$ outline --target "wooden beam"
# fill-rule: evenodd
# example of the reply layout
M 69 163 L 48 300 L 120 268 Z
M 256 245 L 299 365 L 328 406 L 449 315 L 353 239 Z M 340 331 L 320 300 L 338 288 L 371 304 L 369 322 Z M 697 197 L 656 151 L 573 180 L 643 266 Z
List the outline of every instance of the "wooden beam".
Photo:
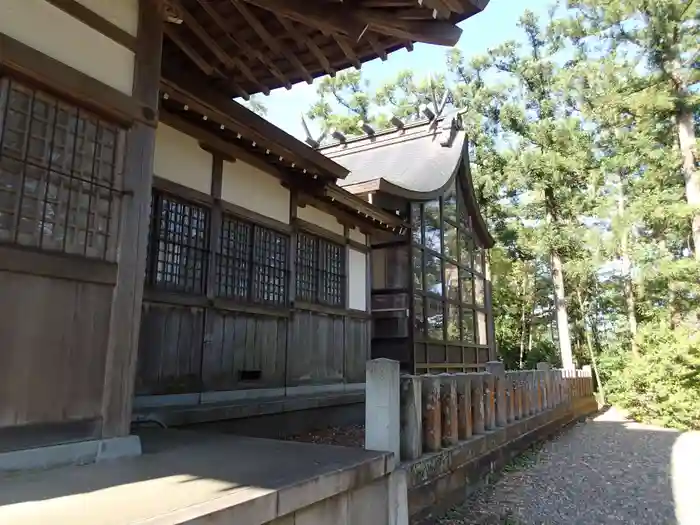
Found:
M 0 32 L 0 73 L 15 72 L 39 84 L 44 88 L 80 105 L 105 115 L 128 127 L 135 121 L 146 122 L 154 126 L 157 124 L 155 113 L 151 114 L 148 108 L 143 107 L 138 100 L 79 71 L 39 51 Z
M 460 12 L 469 16 L 472 16 L 484 10 L 489 4 L 490 0 L 454 0 L 461 4 L 463 8 Z
M 164 33 L 206 76 L 214 76 L 217 70 L 180 36 L 180 29 L 171 24 L 165 24 Z
M 361 67 L 361 63 L 354 51 L 350 42 L 344 37 L 340 35 L 334 35 L 334 39 L 348 60 L 358 71 Z
M 225 37 L 232 45 L 240 50 L 245 54 L 256 56 L 253 49 L 244 42 L 238 41 L 231 33 L 230 28 L 230 24 L 225 21 L 212 6 L 209 0 L 197 0 L 199 4 L 203 9 L 212 19 L 215 23 L 224 33 Z M 237 56 L 232 56 L 235 65 L 250 82 L 257 86 L 258 89 L 266 95 L 269 95 L 270 89 L 258 80 L 249 67 Z
M 385 13 L 369 12 L 365 9 L 361 15 L 370 25 L 373 30 L 403 39 L 419 42 L 445 46 L 455 46 L 463 32 L 460 28 L 447 21 L 438 20 L 424 21 L 401 20 Z
M 150 215 L 151 191 L 156 135 L 156 129 L 137 122 L 128 132 L 123 185 L 131 194 L 123 199 L 120 219 L 117 280 L 112 298 L 102 403 L 102 438 L 126 436 L 130 431 L 137 358 Z M 157 116 L 163 38 L 163 5 L 161 0 L 140 0 L 138 30 L 135 55 L 133 96 Z
M 292 183 L 287 175 L 270 163 L 267 162 L 262 158 L 211 132 L 173 113 L 166 111 L 161 111 L 160 121 L 204 143 L 211 149 L 227 157 L 232 160 L 239 159 L 246 163 L 287 182 Z
M 136 38 L 132 35 L 93 11 L 76 0 L 48 0 L 48 2 L 95 30 L 132 51 L 136 49 Z
M 296 163 L 300 169 L 304 168 L 318 174 L 340 178 L 347 176 L 348 170 L 329 159 L 321 153 L 310 148 L 284 131 L 242 106 L 211 86 L 179 71 L 165 71 L 162 83 L 164 90 L 177 94 L 193 104 L 198 104 L 203 113 L 232 130 L 238 131 L 249 139 L 257 142 L 261 147 L 268 148 L 292 162 Z
M 245 0 L 248 2 L 270 11 L 315 27 L 327 33 L 338 33 L 346 35 L 353 40 L 358 40 L 366 31 L 367 25 L 375 31 L 404 39 L 439 45 L 454 46 L 461 35 L 461 29 L 447 21 L 435 20 L 429 22 L 400 20 L 393 15 L 378 9 L 370 9 L 352 8 L 341 5 L 326 4 L 322 8 L 309 0 Z M 242 0 L 229 0 L 239 5 Z
M 234 63 L 232 59 L 219 45 L 200 24 L 193 15 L 186 10 L 178 0 L 169 0 L 171 4 L 177 8 L 182 17 L 184 23 L 202 42 L 213 55 L 228 69 L 234 68 Z
M 451 14 L 451 9 L 445 5 L 445 0 L 417 0 L 416 2 L 420 7 L 429 9 L 433 11 L 433 17 L 436 18 L 447 19 Z
M 332 77 L 336 75 L 336 70 L 331 65 L 327 57 L 313 40 L 312 38 L 303 36 L 301 34 L 292 21 L 280 15 L 277 15 L 277 19 L 283 27 L 297 43 L 301 51 L 305 46 L 316 58 L 325 72 Z
M 278 56 L 282 56 L 283 52 L 277 41 L 267 30 L 252 12 L 248 8 L 245 3 L 239 0 L 229 0 L 255 32 L 272 52 Z M 287 89 L 291 89 L 292 85 L 288 78 L 277 69 L 272 72 Z
M 305 0 L 244 0 L 247 2 L 272 12 L 318 29 L 328 34 L 337 33 L 345 35 L 354 40 L 359 39 L 365 29 L 365 25 L 353 15 L 356 10 L 340 5 L 335 6 L 329 5 L 321 5 L 313 1 Z
M 380 57 L 382 61 L 386 61 L 388 57 L 386 51 L 379 43 L 373 34 L 368 34 L 367 39 L 373 51 Z

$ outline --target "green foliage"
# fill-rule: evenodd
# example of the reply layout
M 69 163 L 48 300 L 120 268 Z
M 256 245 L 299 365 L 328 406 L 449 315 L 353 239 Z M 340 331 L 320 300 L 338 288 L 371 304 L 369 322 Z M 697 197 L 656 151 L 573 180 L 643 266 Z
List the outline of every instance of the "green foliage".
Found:
M 530 367 L 543 360 L 560 365 L 559 347 L 568 340 L 577 364 L 598 363 L 602 382 L 612 399 L 629 409 L 634 417 L 682 428 L 697 428 L 699 419 L 698 375 L 697 319 L 700 309 L 700 185 L 697 129 L 700 124 L 700 4 L 695 0 L 563 0 L 552 20 L 539 20 L 526 10 L 517 28 L 520 40 L 504 42 L 484 55 L 467 58 L 457 48 L 447 51 L 444 75 L 429 76 L 406 70 L 381 86 L 373 86 L 355 70 L 320 82 L 317 101 L 306 114 L 327 129 L 334 127 L 346 133 L 361 133 L 361 120 L 381 130 L 394 114 L 407 122 L 420 118 L 420 105 L 438 102 L 448 88 L 464 120 L 477 199 L 498 244 L 489 252 L 498 351 L 509 368 Z M 562 264 L 563 298 L 552 268 L 555 259 Z M 681 132 L 683 119 L 696 125 Z
M 631 360 L 620 354 L 610 356 L 600 364 L 607 376 L 606 393 L 610 401 L 629 411 L 630 416 L 641 421 L 686 430 L 700 430 L 700 335 L 697 324 L 672 327 L 664 321 L 647 323 L 639 335 L 641 356 Z

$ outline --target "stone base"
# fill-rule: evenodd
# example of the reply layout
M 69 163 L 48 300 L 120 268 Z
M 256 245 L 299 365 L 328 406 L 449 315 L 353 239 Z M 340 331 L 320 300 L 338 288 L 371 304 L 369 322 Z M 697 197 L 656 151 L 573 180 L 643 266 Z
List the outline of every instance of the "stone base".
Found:
M 44 469 L 69 465 L 79 465 L 115 459 L 138 456 L 142 454 L 140 437 L 133 435 L 124 437 L 98 440 L 92 440 L 0 453 L 0 471 L 12 471 L 36 469 Z

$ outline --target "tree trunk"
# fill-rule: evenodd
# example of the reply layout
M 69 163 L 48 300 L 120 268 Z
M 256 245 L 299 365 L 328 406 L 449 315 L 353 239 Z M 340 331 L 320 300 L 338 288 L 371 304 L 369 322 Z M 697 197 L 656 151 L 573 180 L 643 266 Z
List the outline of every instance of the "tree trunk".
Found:
M 519 369 L 523 370 L 524 366 L 525 343 L 526 333 L 526 305 L 523 297 L 523 302 L 521 312 L 521 325 L 520 344 L 519 365 Z
M 564 369 L 575 369 L 573 357 L 569 327 L 569 318 L 568 314 L 564 283 L 563 264 L 561 258 L 557 252 L 553 251 L 551 255 L 552 273 L 552 277 L 554 285 L 554 294 L 558 335 L 560 351 L 562 363 Z
M 700 210 L 700 175 L 696 166 L 697 161 L 696 142 L 693 114 L 689 108 L 685 108 L 676 115 L 676 121 L 678 132 L 679 145 L 683 163 L 682 166 L 684 177 L 687 202 L 693 207 Z M 700 261 L 700 211 L 695 212 L 692 221 L 692 228 L 693 248 L 695 259 Z
M 588 310 L 589 309 L 588 302 L 584 303 L 582 300 L 582 295 L 580 290 L 577 290 L 578 299 L 582 309 L 582 313 L 584 328 L 586 343 L 588 349 L 592 367 L 593 369 L 600 394 L 603 399 L 605 398 L 604 389 L 599 374 L 594 347 L 592 324 L 589 319 Z
M 625 297 L 630 337 L 630 343 L 633 356 L 638 357 L 639 353 L 636 338 L 638 328 L 636 314 L 636 301 L 631 273 L 632 265 L 629 249 L 629 232 L 626 224 L 623 223 L 623 229 L 620 242 L 620 251 L 622 271 L 623 291 Z M 626 203 L 625 194 L 625 179 L 621 174 L 620 179 L 620 191 L 618 201 L 618 214 L 622 220 L 624 216 Z

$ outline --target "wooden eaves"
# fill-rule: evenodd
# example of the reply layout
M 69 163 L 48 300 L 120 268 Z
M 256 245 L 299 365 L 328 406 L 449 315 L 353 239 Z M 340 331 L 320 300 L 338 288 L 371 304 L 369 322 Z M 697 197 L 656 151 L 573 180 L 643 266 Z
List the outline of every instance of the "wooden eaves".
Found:
M 226 96 L 247 98 L 254 93 L 268 93 L 272 89 L 283 86 L 287 88 L 300 81 L 311 83 L 314 78 L 326 74 L 333 75 L 338 71 L 377 58 L 386 59 L 388 54 L 400 49 L 411 50 L 414 43 L 419 42 L 450 46 L 456 44 L 462 31 L 456 24 L 484 10 L 489 0 L 340 0 L 166 0 L 165 18 L 167 22 L 163 50 L 163 68 L 182 72 L 186 76 L 202 76 Z

